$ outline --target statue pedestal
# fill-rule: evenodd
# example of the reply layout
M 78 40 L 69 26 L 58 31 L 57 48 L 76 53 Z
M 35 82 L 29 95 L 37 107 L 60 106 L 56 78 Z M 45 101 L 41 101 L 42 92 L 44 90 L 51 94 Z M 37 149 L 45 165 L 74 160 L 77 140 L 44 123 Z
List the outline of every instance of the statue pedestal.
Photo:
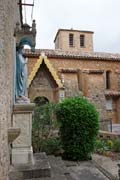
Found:
M 35 106 L 33 103 L 24 104 L 20 103 L 22 104 L 15 104 L 13 108 L 13 127 L 19 127 L 21 131 L 21 133 L 20 134 L 12 144 L 12 164 L 25 164 L 32 163 L 33 159 L 33 152 L 31 142 L 32 134 L 31 136 L 32 130 L 32 116 L 33 110 Z

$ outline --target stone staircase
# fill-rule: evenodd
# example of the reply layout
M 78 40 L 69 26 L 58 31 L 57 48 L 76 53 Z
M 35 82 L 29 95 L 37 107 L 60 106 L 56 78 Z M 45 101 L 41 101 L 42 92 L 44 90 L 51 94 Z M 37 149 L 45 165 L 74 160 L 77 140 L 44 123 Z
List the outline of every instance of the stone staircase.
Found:
M 56 157 L 52 155 L 53 156 L 46 156 L 46 154 L 44 153 L 37 153 L 39 154 L 34 154 L 34 164 L 26 165 L 19 165 L 19 167 L 16 163 L 16 165 L 11 167 L 9 175 L 9 180 L 73 180 L 70 175 L 70 174 L 67 169 L 67 168 L 64 163 L 64 161 L 62 161 L 61 157 Z

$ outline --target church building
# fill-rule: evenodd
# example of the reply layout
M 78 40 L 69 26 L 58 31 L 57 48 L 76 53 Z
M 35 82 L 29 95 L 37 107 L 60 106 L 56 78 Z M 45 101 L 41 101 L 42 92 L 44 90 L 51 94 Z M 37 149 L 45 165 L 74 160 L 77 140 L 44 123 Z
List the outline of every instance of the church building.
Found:
M 69 29 L 59 29 L 55 37 L 54 41 L 55 45 L 55 49 L 36 49 L 34 53 L 32 53 L 28 50 L 26 50 L 25 55 L 28 59 L 28 94 L 31 101 L 35 102 L 36 98 L 42 97 L 51 102 L 58 102 L 62 99 L 78 95 L 82 95 L 89 99 L 96 107 L 100 114 L 100 122 L 104 121 L 111 122 L 114 124 L 120 124 L 120 54 L 106 53 L 94 52 L 93 39 L 93 31 L 85 31 Z

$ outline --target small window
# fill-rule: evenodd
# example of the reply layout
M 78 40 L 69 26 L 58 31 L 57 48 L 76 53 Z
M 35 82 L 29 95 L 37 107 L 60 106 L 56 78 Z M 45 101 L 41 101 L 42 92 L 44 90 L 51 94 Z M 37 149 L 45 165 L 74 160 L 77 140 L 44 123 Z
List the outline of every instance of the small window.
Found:
M 106 99 L 106 110 L 112 110 L 112 99 Z
M 106 89 L 110 89 L 110 71 L 106 71 Z
M 73 47 L 74 43 L 74 35 L 73 34 L 69 34 L 69 46 L 72 47 Z
M 85 36 L 84 35 L 80 35 L 80 47 L 85 47 Z

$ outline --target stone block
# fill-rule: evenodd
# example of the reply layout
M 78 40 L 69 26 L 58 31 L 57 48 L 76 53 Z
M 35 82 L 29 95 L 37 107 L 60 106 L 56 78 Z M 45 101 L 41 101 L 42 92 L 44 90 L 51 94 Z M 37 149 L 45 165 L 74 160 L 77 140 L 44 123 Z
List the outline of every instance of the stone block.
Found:
M 21 147 L 13 148 L 12 151 L 12 164 L 15 164 L 13 165 L 18 164 L 30 164 L 28 163 L 32 164 L 33 162 L 33 151 L 32 146 L 30 147 L 26 148 L 28 147 L 23 148 L 25 147 Z
M 31 179 L 45 177 L 50 177 L 51 175 L 51 167 L 47 158 L 46 154 L 44 153 L 39 153 L 34 155 L 34 163 L 32 164 L 21 164 L 17 165 L 17 164 L 11 168 L 9 175 L 10 180 L 16 180 Z

